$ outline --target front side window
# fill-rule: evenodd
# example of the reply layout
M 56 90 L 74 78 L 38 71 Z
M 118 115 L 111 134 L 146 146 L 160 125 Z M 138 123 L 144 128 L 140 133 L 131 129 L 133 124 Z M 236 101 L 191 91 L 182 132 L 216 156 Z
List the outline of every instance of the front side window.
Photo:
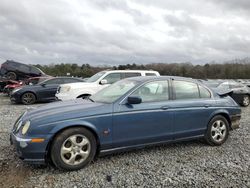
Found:
M 143 103 L 144 102 L 152 102 L 165 101 L 169 99 L 168 82 L 166 81 L 154 81 L 156 82 L 151 82 L 144 85 L 139 88 L 130 95 L 133 96 L 137 96 L 141 97 Z
M 104 71 L 100 72 L 99 72 L 92 76 L 93 77 L 88 78 L 86 82 L 95 82 L 96 81 L 103 76 L 106 72 Z
M 119 73 L 111 73 L 109 74 L 103 78 L 103 79 L 107 80 L 107 84 L 112 84 L 120 80 L 121 80 L 121 74 Z
M 127 80 L 121 80 L 109 86 L 98 92 L 92 96 L 90 98 L 96 102 L 108 103 L 112 103 L 113 102 L 119 98 L 127 92 L 138 84 L 138 82 L 137 81 Z
M 173 81 L 173 86 L 175 91 L 176 99 L 191 99 L 200 98 L 199 93 L 198 87 L 197 84 L 191 82 L 183 81 Z

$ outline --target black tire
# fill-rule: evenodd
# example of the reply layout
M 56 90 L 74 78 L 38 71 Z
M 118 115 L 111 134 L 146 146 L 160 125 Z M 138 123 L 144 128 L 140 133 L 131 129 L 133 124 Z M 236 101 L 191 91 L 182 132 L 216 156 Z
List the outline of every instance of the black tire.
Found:
M 36 102 L 36 98 L 35 94 L 34 94 L 30 92 L 27 92 L 23 94 L 21 98 L 21 102 L 26 105 L 30 105 L 35 103 Z
M 16 80 L 17 78 L 17 76 L 15 72 L 8 72 L 6 75 L 7 78 L 11 80 Z
M 242 106 L 245 107 L 249 106 L 250 102 L 250 97 L 248 95 L 244 95 L 241 103 Z
M 51 152 L 51 159 L 54 165 L 58 168 L 62 170 L 72 171 L 74 170 L 78 170 L 84 167 L 91 162 L 94 158 L 96 153 L 97 147 L 97 145 L 95 137 L 90 131 L 85 128 L 81 127 L 78 127 L 74 128 L 70 128 L 58 134 L 53 141 L 52 144 L 50 154 Z M 88 141 L 86 145 L 82 146 L 81 144 L 80 146 L 72 145 L 72 143 L 68 143 L 68 141 L 72 138 L 76 137 L 76 143 L 79 144 L 82 143 L 83 139 L 78 143 L 77 142 L 78 136 L 81 138 L 82 135 L 86 143 L 86 139 Z M 75 147 L 80 147 L 81 152 L 82 151 L 87 152 L 87 154 L 86 158 L 82 158 L 82 156 L 80 156 L 79 151 L 74 151 Z M 70 151 L 66 151 L 67 153 L 62 154 L 63 150 L 63 147 Z M 70 163 L 71 159 L 73 159 L 72 162 L 74 163 Z M 77 159 L 78 156 L 78 161 Z
M 205 139 L 208 144 L 214 146 L 218 146 L 223 144 L 227 139 L 229 135 L 229 124 L 227 120 L 224 116 L 218 115 L 214 117 L 210 120 L 205 136 Z M 219 122 L 221 123 L 218 123 Z

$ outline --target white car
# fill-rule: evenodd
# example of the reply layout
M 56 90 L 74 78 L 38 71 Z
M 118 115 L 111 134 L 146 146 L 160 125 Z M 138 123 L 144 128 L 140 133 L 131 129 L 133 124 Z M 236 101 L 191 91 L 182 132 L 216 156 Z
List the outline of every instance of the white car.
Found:
M 63 84 L 59 86 L 56 94 L 57 99 L 64 101 L 67 100 L 79 98 L 84 98 L 92 95 L 111 84 L 122 79 L 130 77 L 143 76 L 160 76 L 160 75 L 157 71 L 137 70 L 110 70 L 106 71 L 102 71 L 97 73 L 91 77 L 85 82 L 73 83 L 67 84 Z

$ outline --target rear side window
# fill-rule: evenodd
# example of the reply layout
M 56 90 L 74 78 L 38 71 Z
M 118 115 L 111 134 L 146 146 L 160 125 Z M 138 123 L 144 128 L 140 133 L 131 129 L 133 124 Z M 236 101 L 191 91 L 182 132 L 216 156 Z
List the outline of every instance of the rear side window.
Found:
M 30 72 L 30 67 L 29 66 L 20 64 L 19 68 L 22 72 L 26 72 L 26 73 Z
M 175 91 L 176 99 L 191 99 L 200 98 L 199 93 L 198 85 L 194 83 L 190 82 L 182 81 L 173 81 L 173 86 Z
M 156 76 L 156 74 L 154 73 L 147 73 L 144 75 L 149 76 Z
M 131 73 L 123 73 L 123 77 L 125 78 L 134 77 L 141 76 L 141 73 L 138 73 L 135 72 Z
M 64 83 L 68 83 L 81 82 L 80 80 L 72 78 L 65 78 L 64 81 Z
M 64 83 L 63 80 L 64 79 L 58 78 L 54 79 L 50 79 L 50 80 L 44 82 L 44 83 L 49 85 L 52 84 L 63 84 Z
M 211 94 L 209 90 L 204 87 L 199 85 L 200 97 L 203 98 L 211 98 Z

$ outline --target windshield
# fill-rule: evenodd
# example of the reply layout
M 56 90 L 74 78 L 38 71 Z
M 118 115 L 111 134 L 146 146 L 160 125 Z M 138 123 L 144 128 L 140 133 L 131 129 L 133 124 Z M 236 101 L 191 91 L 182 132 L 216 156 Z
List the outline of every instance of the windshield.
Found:
M 95 82 L 96 81 L 107 72 L 103 71 L 101 72 L 99 72 L 94 75 L 85 81 L 88 82 Z
M 105 88 L 99 92 L 94 95 L 90 97 L 90 99 L 96 102 L 107 103 L 111 103 L 113 102 L 123 95 L 131 89 L 136 85 L 138 84 L 138 81 L 128 80 L 121 80 Z

